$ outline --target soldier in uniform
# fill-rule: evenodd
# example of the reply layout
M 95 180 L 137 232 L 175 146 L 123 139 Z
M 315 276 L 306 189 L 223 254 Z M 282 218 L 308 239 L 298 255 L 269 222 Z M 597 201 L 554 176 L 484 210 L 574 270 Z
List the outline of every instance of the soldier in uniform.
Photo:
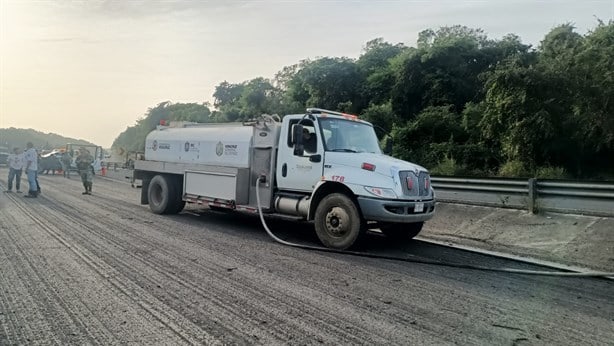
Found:
M 79 154 L 76 159 L 76 163 L 78 171 L 82 181 L 85 190 L 82 194 L 86 195 L 87 194 L 91 195 L 93 182 L 93 172 L 91 164 L 95 161 L 93 157 L 88 150 L 83 147 L 79 148 Z
M 67 151 L 66 151 L 62 154 L 61 158 L 61 161 L 63 173 L 63 177 L 70 178 L 70 167 L 72 162 L 72 158 L 71 154 Z

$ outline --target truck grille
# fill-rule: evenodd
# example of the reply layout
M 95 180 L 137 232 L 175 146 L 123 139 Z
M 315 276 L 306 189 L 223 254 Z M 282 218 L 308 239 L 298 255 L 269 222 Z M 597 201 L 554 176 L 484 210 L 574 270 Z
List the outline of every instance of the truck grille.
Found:
M 428 196 L 430 192 L 430 178 L 427 172 L 419 172 L 417 176 L 413 171 L 400 171 L 399 174 L 400 180 L 404 195 L 411 196 Z

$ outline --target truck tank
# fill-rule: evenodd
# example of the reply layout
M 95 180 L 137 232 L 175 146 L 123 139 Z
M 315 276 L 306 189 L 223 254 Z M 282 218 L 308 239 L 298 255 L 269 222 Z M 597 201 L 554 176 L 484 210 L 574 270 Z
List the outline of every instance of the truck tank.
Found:
M 250 152 L 252 144 L 253 127 L 240 124 L 201 124 L 197 125 L 186 125 L 179 127 L 165 127 L 161 126 L 156 130 L 152 131 L 146 138 L 145 155 L 146 160 L 178 163 L 201 164 L 242 168 L 250 168 Z

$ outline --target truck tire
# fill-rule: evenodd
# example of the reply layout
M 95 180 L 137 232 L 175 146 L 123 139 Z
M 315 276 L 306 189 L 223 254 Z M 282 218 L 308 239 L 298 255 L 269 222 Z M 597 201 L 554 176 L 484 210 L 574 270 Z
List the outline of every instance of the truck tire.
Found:
M 155 175 L 149 184 L 148 191 L 148 197 L 150 209 L 157 214 L 168 214 L 177 213 L 178 206 L 175 204 L 177 200 L 176 185 L 173 180 L 169 177 L 161 175 Z
M 422 229 L 424 222 L 418 222 L 409 224 L 399 223 L 395 223 L 387 224 L 380 226 L 380 229 L 385 236 L 395 241 L 410 240 L 419 234 Z
M 323 198 L 320 202 L 316 209 L 314 221 L 316 233 L 322 244 L 329 248 L 344 250 L 352 246 L 363 232 L 363 222 L 358 209 L 353 201 L 344 194 L 334 193 Z

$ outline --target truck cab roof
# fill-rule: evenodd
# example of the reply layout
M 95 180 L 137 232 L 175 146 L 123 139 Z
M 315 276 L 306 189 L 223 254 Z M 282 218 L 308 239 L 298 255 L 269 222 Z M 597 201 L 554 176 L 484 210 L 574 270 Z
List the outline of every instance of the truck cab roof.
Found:
M 339 112 L 324 109 L 316 108 L 307 108 L 306 113 L 300 114 L 296 114 L 286 115 L 284 118 L 294 119 L 309 116 L 314 117 L 311 119 L 320 118 L 331 118 L 343 120 L 349 120 L 359 122 L 367 125 L 372 126 L 372 124 L 366 121 L 361 119 L 356 115 Z

